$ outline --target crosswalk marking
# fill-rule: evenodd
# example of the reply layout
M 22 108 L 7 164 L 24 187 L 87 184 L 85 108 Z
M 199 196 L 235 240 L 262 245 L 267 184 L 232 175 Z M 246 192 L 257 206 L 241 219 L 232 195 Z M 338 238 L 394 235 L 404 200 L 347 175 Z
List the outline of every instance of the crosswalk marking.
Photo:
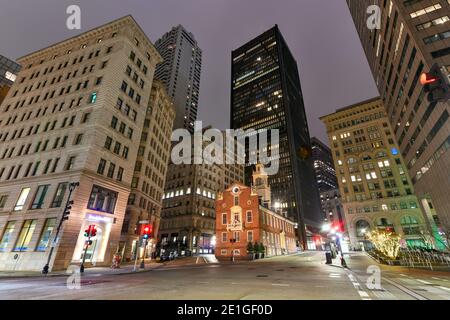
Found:
M 430 285 L 433 284 L 429 282 L 424 280 L 418 279 L 416 279 L 417 281 L 422 283 L 425 284 Z
M 438 286 L 438 288 L 445 290 L 450 292 L 450 288 L 444 287 L 442 286 Z

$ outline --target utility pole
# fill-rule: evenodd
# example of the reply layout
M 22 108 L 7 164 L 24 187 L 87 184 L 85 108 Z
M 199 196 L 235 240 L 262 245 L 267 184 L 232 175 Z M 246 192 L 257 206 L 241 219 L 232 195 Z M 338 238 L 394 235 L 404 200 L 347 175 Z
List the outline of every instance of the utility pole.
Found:
M 58 241 L 58 236 L 62 226 L 63 221 L 68 220 L 68 216 L 70 213 L 71 206 L 73 203 L 73 201 L 69 199 L 71 199 L 71 195 L 75 188 L 79 186 L 79 182 L 73 182 L 69 184 L 69 193 L 67 198 L 65 207 L 58 226 L 57 229 L 55 236 L 52 243 L 46 265 L 43 268 L 42 273 L 46 275 L 49 271 L 49 266 L 54 249 Z

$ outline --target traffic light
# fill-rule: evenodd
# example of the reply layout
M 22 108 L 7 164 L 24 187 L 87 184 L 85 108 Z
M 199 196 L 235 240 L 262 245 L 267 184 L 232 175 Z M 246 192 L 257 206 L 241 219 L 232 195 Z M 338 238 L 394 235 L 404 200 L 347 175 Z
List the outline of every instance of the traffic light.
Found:
M 95 237 L 97 232 L 97 227 L 94 225 L 90 226 L 92 227 L 91 232 L 91 237 Z
M 84 236 L 86 237 L 90 237 L 88 238 L 96 236 L 97 231 L 97 227 L 94 225 L 89 225 L 89 226 L 85 231 Z
M 424 87 L 424 92 L 428 94 L 427 98 L 430 103 L 437 102 L 447 102 L 450 98 L 450 81 L 446 70 L 441 69 L 438 64 L 434 64 L 428 73 L 423 73 L 420 77 L 420 82 Z
M 72 208 L 72 206 L 74 202 L 72 199 L 71 201 L 69 201 L 65 208 L 63 215 L 63 220 L 68 220 L 69 218 L 68 216 L 70 215 L 70 211 Z
M 142 235 L 143 239 L 147 239 L 149 238 L 152 231 L 152 225 L 144 225 L 144 227 L 142 229 Z

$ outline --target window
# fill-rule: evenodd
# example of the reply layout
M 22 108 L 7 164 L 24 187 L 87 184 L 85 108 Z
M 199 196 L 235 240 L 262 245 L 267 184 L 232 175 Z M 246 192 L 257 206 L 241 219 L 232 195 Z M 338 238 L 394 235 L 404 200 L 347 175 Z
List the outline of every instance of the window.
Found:
M 6 203 L 8 196 L 9 195 L 0 195 L 0 209 L 3 209 Z
M 98 93 L 94 92 L 92 93 L 91 93 L 89 98 L 88 103 L 93 104 L 96 102 L 97 98 L 97 94 Z
M 94 185 L 89 199 L 88 205 L 88 209 L 104 212 L 110 213 L 114 213 L 115 206 L 117 198 L 117 192 L 98 186 Z
M 31 240 L 32 235 L 35 229 L 36 221 L 37 220 L 25 220 L 13 251 L 26 251 Z
M 103 174 L 106 166 L 106 160 L 104 159 L 100 159 L 100 160 L 97 171 L 98 174 Z
M 14 232 L 14 230 L 16 222 L 14 221 L 9 221 L 7 224 L 0 242 L 0 252 L 4 252 L 10 241 L 12 233 Z
M 65 183 L 59 183 L 52 202 L 50 207 L 53 208 L 59 207 L 63 204 L 62 203 L 68 183 L 64 182 Z
M 247 231 L 247 241 L 249 242 L 253 242 L 253 231 L 249 230 L 251 231 Z
M 109 150 L 110 150 L 111 145 L 112 143 L 112 139 L 111 137 L 107 137 L 105 141 L 104 147 Z
M 222 224 L 225 225 L 227 224 L 227 213 L 222 213 Z
M 126 92 L 128 85 L 125 81 L 123 81 L 121 86 L 121 90 L 124 92 Z
M 239 204 L 239 196 L 235 195 L 237 196 L 234 196 L 234 206 L 238 206 Z
M 117 177 L 117 181 L 122 181 L 123 175 L 123 171 L 125 170 L 121 167 L 118 168 Z
M 109 168 L 107 173 L 107 177 L 109 178 L 113 178 L 115 170 L 115 164 L 111 163 L 110 162 Z
M 14 211 L 18 211 L 22 210 L 27 199 L 28 195 L 30 191 L 30 188 L 28 187 L 22 189 L 19 197 L 14 208 Z
M 74 142 L 74 145 L 80 145 L 82 141 L 83 135 L 82 133 L 81 133 L 77 135 Z
M 222 242 L 227 242 L 228 238 L 227 240 L 228 236 L 227 238 L 227 232 L 222 232 Z
M 40 185 L 37 190 L 32 204 L 31 207 L 31 209 L 41 209 L 44 202 L 45 197 L 48 190 L 49 185 Z
M 116 129 L 118 121 L 118 119 L 114 116 L 113 115 L 111 122 L 111 127 L 114 129 Z
M 116 141 L 113 152 L 117 154 L 121 153 L 120 152 L 121 145 L 120 143 Z
M 433 5 L 417 11 L 415 12 L 410 13 L 411 18 L 415 18 L 423 15 L 434 11 L 442 8 L 442 7 L 439 3 L 434 5 Z
M 45 251 L 48 247 L 50 240 L 50 238 L 56 224 L 56 218 L 48 218 L 50 219 L 46 219 L 38 244 L 36 248 L 36 251 Z
M 71 170 L 74 166 L 76 156 L 72 156 L 68 158 L 65 169 L 67 172 L 67 170 Z
M 252 211 L 247 211 L 246 214 L 246 219 L 247 223 L 251 223 L 253 222 L 252 219 Z

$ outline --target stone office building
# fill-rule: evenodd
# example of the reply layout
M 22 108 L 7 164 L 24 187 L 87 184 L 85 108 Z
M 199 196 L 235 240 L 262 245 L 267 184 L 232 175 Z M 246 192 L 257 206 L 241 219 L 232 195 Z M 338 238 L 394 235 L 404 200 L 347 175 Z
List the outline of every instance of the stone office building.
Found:
M 394 138 L 398 143 L 400 152 L 403 156 L 421 206 L 425 211 L 430 212 L 435 209 L 440 221 L 448 236 L 450 232 L 450 198 L 447 193 L 450 188 L 449 170 L 450 164 L 450 102 L 429 102 L 423 87 L 419 80 L 421 73 L 428 72 L 435 63 L 445 71 L 450 74 L 450 0 L 404 0 L 400 1 L 388 0 L 346 0 L 358 33 L 376 84 L 388 115 L 388 119 L 393 129 Z M 381 28 L 372 30 L 367 27 L 367 20 L 369 16 L 366 12 L 367 7 L 376 3 L 381 9 Z
M 205 164 L 178 164 L 170 163 L 166 183 L 165 193 L 163 197 L 163 207 L 160 232 L 158 236 L 160 248 L 164 248 L 184 254 L 191 254 L 213 253 L 216 241 L 215 236 L 215 205 L 218 193 L 236 182 L 244 182 L 244 164 Z M 224 152 L 229 152 L 228 146 L 224 143 Z M 203 133 L 211 127 L 202 128 Z
M 421 247 L 426 245 L 427 235 L 431 238 L 436 237 L 437 230 L 434 223 L 433 214 L 423 214 L 421 210 L 410 178 L 407 173 L 407 169 L 387 117 L 382 101 L 378 97 L 338 110 L 334 113 L 320 118 L 326 126 L 332 151 L 341 195 L 348 235 L 353 248 L 371 247 L 364 234 L 374 229 L 394 231 L 402 237 L 403 247 Z
M 146 35 L 130 15 L 19 58 L 22 69 L 1 107 L 0 140 L 0 270 L 41 270 L 45 264 L 54 239 L 56 226 L 61 218 L 68 194 L 67 185 L 71 182 L 79 182 L 79 187 L 72 193 L 73 205 L 68 220 L 64 222 L 50 264 L 51 269 L 64 269 L 70 264 L 79 264 L 82 257 L 85 240 L 84 231 L 90 224 L 96 224 L 98 232 L 86 255 L 88 265 L 110 265 L 113 254 L 119 251 L 120 234 L 129 196 L 143 128 L 149 101 L 155 67 L 162 59 Z
M 143 128 L 131 185 L 131 191 L 123 225 L 120 252 L 124 260 L 135 259 L 137 251 L 139 257 L 150 257 L 156 248 L 156 240 L 159 229 L 162 205 L 162 199 L 170 154 L 171 136 L 175 113 L 172 100 L 167 94 L 164 86 L 159 80 L 153 80 L 149 106 L 146 112 Z M 139 246 L 139 222 L 153 226 L 150 238 L 147 242 L 145 249 Z

